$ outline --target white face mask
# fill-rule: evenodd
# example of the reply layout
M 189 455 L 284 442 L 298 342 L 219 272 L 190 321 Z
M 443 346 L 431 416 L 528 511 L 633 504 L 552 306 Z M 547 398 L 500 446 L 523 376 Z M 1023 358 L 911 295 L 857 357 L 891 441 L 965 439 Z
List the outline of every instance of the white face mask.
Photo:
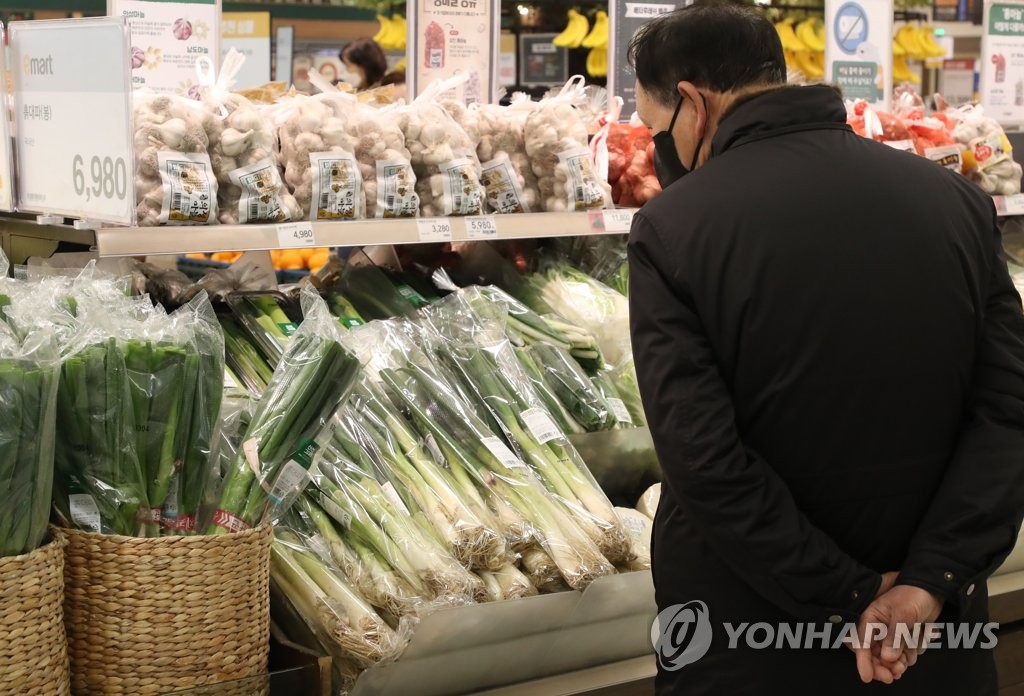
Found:
M 354 87 L 360 87 L 363 78 L 358 74 L 351 71 L 343 64 L 338 72 L 337 77 L 338 80 Z

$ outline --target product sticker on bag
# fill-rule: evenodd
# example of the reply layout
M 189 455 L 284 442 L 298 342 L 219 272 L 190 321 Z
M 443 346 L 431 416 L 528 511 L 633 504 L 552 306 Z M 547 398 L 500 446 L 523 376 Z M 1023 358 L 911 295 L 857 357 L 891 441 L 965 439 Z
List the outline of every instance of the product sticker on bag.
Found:
M 175 472 L 172 476 L 166 497 L 160 509 L 160 527 L 167 530 L 176 530 L 178 527 L 178 515 L 179 479 L 180 463 L 175 468 Z
M 530 432 L 539 444 L 544 444 L 559 437 L 560 433 L 557 427 L 547 413 L 539 408 L 532 408 L 522 412 L 521 416 L 527 427 Z
M 161 150 L 158 155 L 163 197 L 160 219 L 161 224 L 177 225 L 194 224 L 212 224 L 216 222 L 216 207 L 217 185 L 208 154 L 182 153 Z
M 645 539 L 647 524 L 642 520 L 632 516 L 623 514 L 616 516 L 631 533 L 638 539 Z
M 269 494 L 270 500 L 276 505 L 280 505 L 300 494 L 306 487 L 310 480 L 310 471 L 320 446 L 313 440 L 309 438 L 303 438 L 297 450 L 284 465 Z
M 506 153 L 482 165 L 481 183 L 483 184 L 488 205 L 491 210 L 500 214 L 526 213 L 531 212 L 528 206 L 523 202 L 523 195 L 519 182 L 519 178 Z
M 497 437 L 492 436 L 481 439 L 481 442 L 496 459 L 503 465 L 510 469 L 521 468 L 527 468 L 525 464 L 508 448 L 508 446 Z
M 613 397 L 606 400 L 613 414 L 618 422 L 625 424 L 633 424 L 632 419 L 623 401 L 618 398 Z
M 281 205 L 279 193 L 285 189 L 276 163 L 271 159 L 267 158 L 249 166 L 233 170 L 229 175 L 232 182 L 241 189 L 241 196 L 238 204 L 239 222 L 243 224 L 256 222 L 271 223 L 284 222 L 288 217 Z
M 419 198 L 415 191 L 416 177 L 408 160 L 382 160 L 376 162 L 377 178 L 377 210 L 376 217 L 381 218 L 396 218 L 417 217 L 420 203 Z
M 101 516 L 93 496 L 86 494 L 71 494 L 69 497 L 69 504 L 71 520 L 77 527 L 83 530 L 98 533 L 102 532 L 101 525 Z
M 971 141 L 970 146 L 978 170 L 984 170 L 1006 160 L 1011 156 L 1012 148 L 1005 134 L 1000 133 L 985 138 L 981 138 Z
M 962 154 L 960 146 L 956 145 L 949 145 L 930 148 L 925 149 L 924 156 L 943 167 L 958 173 L 962 170 Z
M 558 156 L 561 165 L 566 167 L 568 176 L 567 188 L 568 196 L 568 206 L 570 210 L 583 210 L 606 207 L 605 195 L 596 174 L 591 151 L 587 148 L 582 147 L 562 152 Z
M 443 214 L 457 216 L 476 215 L 481 214 L 484 194 L 483 188 L 478 183 L 473 162 L 467 158 L 460 158 L 441 163 L 439 167 L 443 178 L 444 198 Z
M 364 217 L 361 202 L 362 180 L 354 155 L 332 152 L 310 153 L 312 177 L 312 199 L 315 203 L 310 210 L 311 220 L 352 220 Z

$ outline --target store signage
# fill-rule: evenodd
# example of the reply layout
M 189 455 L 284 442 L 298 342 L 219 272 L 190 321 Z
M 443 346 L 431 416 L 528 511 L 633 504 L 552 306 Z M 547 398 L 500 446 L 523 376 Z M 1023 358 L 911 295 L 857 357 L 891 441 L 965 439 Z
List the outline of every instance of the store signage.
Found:
M 567 50 L 552 43 L 557 34 L 525 34 L 520 37 L 519 55 L 520 59 L 520 83 L 524 86 L 548 86 L 563 85 L 569 78 L 568 56 Z
M 636 109 L 635 102 L 635 77 L 627 59 L 629 43 L 638 30 L 645 24 L 654 18 L 689 4 L 689 0 L 678 0 L 667 2 L 632 2 L 625 0 L 609 0 L 609 44 L 608 89 L 610 94 L 621 97 L 623 101 L 621 120 L 628 121 Z
M 13 210 L 13 179 L 12 175 L 11 142 L 9 120 L 5 115 L 0 115 L 0 210 L 9 211 Z M 0 49 L 0 79 L 7 75 L 4 52 Z M 7 95 L 9 86 L 4 79 L 3 89 L 0 89 L 0 94 Z M 4 44 L 3 35 L 4 37 L 3 25 L 0 23 L 0 47 Z
M 274 70 L 274 80 L 290 84 L 293 80 L 293 62 L 294 26 L 281 26 L 276 31 L 276 44 Z
M 235 88 L 246 88 L 259 86 L 271 81 L 271 16 L 269 12 L 226 12 L 222 14 L 221 33 L 221 57 L 225 57 L 230 49 L 234 48 L 246 57 L 236 77 Z
M 1017 0 L 1003 0 L 996 2 L 989 0 L 984 5 L 983 35 L 979 69 L 981 74 L 981 102 L 987 113 L 1003 125 L 1024 123 L 1024 2 Z
M 893 0 L 825 0 L 826 48 L 826 80 L 839 86 L 847 99 L 864 99 L 874 106 L 888 108 L 892 93 L 892 66 Z
M 131 52 L 132 82 L 136 88 L 147 88 L 159 93 L 197 96 L 196 59 L 206 55 L 219 66 L 221 6 L 220 0 L 107 0 L 108 17 L 125 17 L 131 30 Z
M 134 223 L 135 201 L 129 36 L 126 23 L 117 17 L 15 22 L 9 28 L 10 53 L 13 65 L 14 109 L 17 136 L 18 206 L 21 210 L 123 224 Z
M 497 101 L 498 81 L 497 77 L 500 40 L 501 0 L 422 0 L 408 5 L 407 30 L 407 42 L 409 61 L 407 72 L 407 87 L 410 95 L 419 95 L 431 83 L 460 74 L 468 74 L 469 80 L 458 89 L 466 102 L 491 103 Z
M 507 32 L 503 32 L 500 37 L 500 47 L 498 69 L 498 87 L 511 87 L 515 85 L 517 80 L 517 52 L 516 48 L 517 44 L 515 35 Z
M 945 100 L 951 105 L 956 106 L 972 102 L 974 98 L 976 80 L 975 63 L 973 59 L 944 60 L 941 75 L 941 87 L 940 92 Z

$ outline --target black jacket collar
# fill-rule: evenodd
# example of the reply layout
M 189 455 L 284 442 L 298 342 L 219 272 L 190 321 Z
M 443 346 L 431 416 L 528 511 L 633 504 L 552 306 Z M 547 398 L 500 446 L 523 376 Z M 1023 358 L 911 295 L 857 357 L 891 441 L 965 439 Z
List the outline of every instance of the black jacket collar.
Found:
M 803 87 L 787 87 L 758 95 L 741 104 L 725 117 L 712 140 L 712 156 L 719 155 L 731 148 L 748 142 L 789 132 L 820 129 L 849 128 L 846 124 L 847 114 L 843 101 L 831 87 L 818 85 Z

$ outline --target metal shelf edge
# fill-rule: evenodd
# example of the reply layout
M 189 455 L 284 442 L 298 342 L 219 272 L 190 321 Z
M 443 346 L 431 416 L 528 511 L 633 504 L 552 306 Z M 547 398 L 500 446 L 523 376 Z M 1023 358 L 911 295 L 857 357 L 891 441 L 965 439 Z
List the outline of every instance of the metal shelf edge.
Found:
M 223 251 L 251 251 L 283 248 L 278 237 L 278 225 L 223 226 L 103 228 L 96 231 L 96 247 L 101 257 L 121 256 L 174 255 Z M 490 216 L 495 222 L 497 234 L 491 237 L 469 236 L 465 217 L 439 218 L 451 223 L 452 242 L 494 240 L 623 233 L 627 231 L 620 226 L 610 231 L 606 228 L 603 210 L 577 213 L 542 213 L 518 215 Z M 429 243 L 437 240 L 420 238 L 420 225 L 424 218 L 391 220 L 368 220 L 345 222 L 312 222 L 316 247 L 346 247 L 372 245 Z M 633 213 L 633 209 L 618 209 L 619 213 Z

